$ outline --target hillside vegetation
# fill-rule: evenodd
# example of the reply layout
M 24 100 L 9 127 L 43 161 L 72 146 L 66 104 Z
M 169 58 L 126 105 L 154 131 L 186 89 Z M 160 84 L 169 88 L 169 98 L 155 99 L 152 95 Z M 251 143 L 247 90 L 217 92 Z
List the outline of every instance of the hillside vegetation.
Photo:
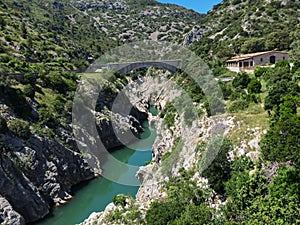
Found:
M 222 140 L 219 152 L 212 164 L 201 173 L 201 160 L 209 150 L 213 150 L 219 137 L 210 141 L 203 137 L 210 132 L 211 121 L 219 116 L 210 112 L 210 107 L 203 91 L 192 78 L 180 71 L 163 76 L 180 86 L 191 98 L 196 110 L 179 116 L 171 102 L 164 102 L 159 115 L 170 143 L 161 143 L 166 151 L 158 157 L 161 161 L 177 157 L 182 149 L 182 137 L 176 135 L 178 120 L 183 120 L 186 126 L 200 133 L 196 138 L 197 146 L 193 153 L 196 163 L 187 169 L 181 168 L 175 176 L 171 174 L 155 193 L 164 193 L 163 197 L 151 200 L 148 205 L 137 205 L 134 199 L 124 195 L 114 197 L 113 202 L 118 209 L 107 214 L 103 221 L 109 224 L 238 224 L 299 224 L 300 185 L 299 181 L 300 151 L 299 141 L 300 125 L 299 95 L 300 61 L 300 0 L 225 0 L 206 15 L 202 15 L 175 5 L 159 3 L 153 0 L 32 0 L 28 1 L 0 0 L 0 220 L 0 224 L 13 225 L 35 221 L 47 215 L 52 205 L 63 203 L 70 198 L 69 193 L 72 186 L 84 180 L 93 178 L 97 172 L 86 163 L 83 154 L 79 153 L 70 125 L 73 100 L 81 76 L 87 76 L 82 71 L 92 62 L 111 48 L 133 41 L 146 39 L 172 41 L 186 45 L 208 63 L 216 76 L 235 76 L 233 82 L 219 83 L 224 99 L 214 96 L 212 101 L 220 111 L 224 107 L 228 117 L 233 124 L 230 130 Z M 109 119 L 111 103 L 120 90 L 140 74 L 147 75 L 146 69 L 125 77 L 117 73 L 108 80 L 101 79 L 104 89 L 99 95 L 96 120 L 100 135 L 111 147 L 120 145 L 113 132 Z M 224 68 L 224 62 L 233 55 L 275 49 L 290 51 L 293 67 L 286 61 L 278 62 L 274 68 L 256 68 L 254 74 L 232 73 Z M 140 120 L 147 117 L 134 106 L 131 114 L 141 118 L 120 117 L 120 131 L 141 131 Z M 161 71 L 152 69 L 147 72 L 153 77 L 161 75 Z M 196 115 L 204 121 L 195 121 Z M 154 160 L 149 165 L 160 164 Z M 128 120 L 131 125 L 121 123 Z
M 23 72 L 32 71 L 36 72 L 47 69 L 56 70 L 72 70 L 80 68 L 86 68 L 89 62 L 93 61 L 110 48 L 128 41 L 148 39 L 163 40 L 175 40 L 193 25 L 202 16 L 194 12 L 174 5 L 164 5 L 160 4 L 155 1 L 121 1 L 117 2 L 111 1 L 43 1 L 34 0 L 29 2 L 24 1 L 20 3 L 16 1 L 6 0 L 1 0 L 0 9 L 0 56 L 1 70 L 5 72 Z
M 204 18 L 200 20 L 198 24 L 191 34 L 195 36 L 190 40 L 195 41 L 191 48 L 203 57 L 217 65 L 223 62 L 230 57 L 239 54 L 249 53 L 276 49 L 281 50 L 291 51 L 293 58 L 299 58 L 299 28 L 300 2 L 292 0 L 225 0 L 213 8 Z

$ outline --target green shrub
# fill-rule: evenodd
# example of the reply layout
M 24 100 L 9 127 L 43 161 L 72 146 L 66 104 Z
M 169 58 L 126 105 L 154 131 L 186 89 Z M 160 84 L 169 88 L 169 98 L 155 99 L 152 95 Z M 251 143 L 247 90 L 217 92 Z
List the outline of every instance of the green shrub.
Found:
M 34 87 L 30 84 L 26 85 L 25 84 L 23 91 L 24 95 L 28 97 L 33 99 L 35 95 L 35 91 Z
M 29 123 L 28 122 L 21 119 L 15 119 L 10 121 L 9 120 L 8 126 L 7 124 L 9 130 L 17 136 L 24 139 L 28 139 L 29 138 L 31 133 L 30 134 L 30 130 Z
M 194 120 L 195 121 L 197 118 L 197 114 L 198 114 L 195 108 L 193 106 L 192 108 L 188 108 L 188 110 L 186 107 L 184 114 L 184 121 L 186 125 L 191 126 Z
M 29 84 L 34 85 L 36 81 L 36 77 L 35 77 L 31 74 L 24 74 L 24 82 L 25 84 Z
M 6 90 L 7 88 L 13 84 L 13 80 L 9 76 L 0 74 L 0 92 L 2 92 Z
M 42 107 L 38 109 L 39 119 L 39 121 L 48 126 L 51 128 L 55 128 L 58 124 L 58 121 L 56 117 L 54 117 L 53 112 L 49 111 L 49 109 L 44 107 Z
M 6 54 L 0 54 L 0 61 L 3 63 L 8 63 L 10 59 L 8 55 Z
M 255 93 L 253 94 L 260 93 L 261 93 L 261 90 L 262 86 L 259 80 L 255 79 L 252 79 L 248 85 L 247 88 L 249 93 Z
M 0 17 L 0 27 L 3 28 L 6 26 L 6 22 L 3 16 L 1 14 Z
M 201 205 L 197 206 L 193 204 L 189 204 L 184 210 L 180 216 L 180 217 L 175 220 L 174 221 L 172 224 L 177 225 L 190 224 L 188 225 L 199 224 L 207 224 L 211 221 L 212 217 L 212 214 L 209 208 L 203 202 Z
M 223 195 L 225 192 L 225 182 L 229 180 L 230 176 L 230 163 L 228 159 L 228 155 L 230 151 L 232 151 L 233 147 L 231 142 L 227 139 L 222 137 L 215 137 L 210 140 L 207 146 L 206 150 L 200 162 L 199 168 L 202 173 L 202 175 L 208 179 L 209 183 L 214 190 L 219 194 Z
M 125 207 L 126 203 L 126 200 L 128 196 L 127 196 L 123 194 L 119 194 L 119 195 L 114 196 L 112 200 L 112 202 L 115 204 L 113 205 L 119 206 L 117 205 L 124 207 Z
M 299 82 L 300 80 L 300 70 L 298 70 L 294 72 L 292 78 L 293 81 L 295 82 Z
M 174 126 L 175 120 L 176 109 L 173 104 L 173 103 L 168 102 L 162 111 L 161 111 L 159 116 L 162 118 L 164 118 L 163 123 L 169 128 L 173 126 Z
M 172 201 L 162 202 L 154 201 L 151 205 L 147 212 L 146 217 L 146 224 L 156 225 L 169 224 L 167 223 L 173 220 L 180 215 L 182 211 L 182 207 L 180 207 L 178 202 Z
M 227 99 L 225 100 L 229 99 L 233 92 L 231 84 L 223 82 L 219 82 L 219 85 L 222 91 L 222 92 L 224 99 Z
M 27 102 L 23 92 L 19 89 L 9 88 L 6 89 L 7 95 L 7 96 L 5 99 L 5 101 L 9 107 L 11 107 L 16 114 L 25 119 L 26 119 L 29 117 L 30 117 L 32 109 L 28 103 Z
M 264 75 L 270 71 L 270 69 L 266 67 L 257 67 L 254 72 L 255 77 L 260 78 L 258 77 L 263 77 Z
M 276 61 L 275 68 L 290 68 L 290 66 L 289 61 L 285 60 L 281 60 L 277 62 Z
M 11 36 L 10 35 L 6 35 L 5 38 L 5 39 L 7 42 L 11 42 L 12 40 Z
M 203 151 L 206 147 L 206 143 L 205 142 L 202 142 L 198 143 L 195 149 L 195 151 L 196 153 L 200 151 Z
M 245 110 L 247 107 L 248 109 L 249 103 L 247 100 L 243 99 L 238 99 L 240 100 L 237 100 L 233 102 L 229 105 L 228 110 L 230 112 L 237 112 L 241 110 Z
M 70 91 L 75 91 L 76 89 L 76 85 L 75 81 L 76 77 L 71 74 L 67 73 L 54 72 L 50 72 L 44 79 L 45 79 L 47 85 L 60 93 L 65 94 Z
M 239 76 L 236 76 L 232 83 L 233 87 L 238 88 L 247 88 L 247 87 L 251 80 L 248 74 L 243 72 L 239 74 L 237 75 Z
M 60 114 L 64 111 L 66 104 L 65 106 L 65 101 L 62 96 L 62 94 L 61 96 L 60 94 L 56 96 L 52 104 L 53 104 L 55 111 L 59 114 Z
M 225 104 L 223 100 L 217 96 L 211 96 L 211 98 L 210 100 L 205 102 L 204 104 L 207 114 L 207 116 L 211 116 L 216 115 L 220 113 L 224 113 L 225 109 Z
M 299 154 L 300 144 L 299 140 L 300 126 L 300 117 L 297 113 L 297 107 L 295 102 L 291 98 L 289 99 L 285 98 L 284 102 L 280 104 L 279 108 L 280 108 L 279 112 L 276 118 L 271 124 L 269 129 L 260 142 L 261 151 L 264 158 L 266 160 L 278 162 L 284 162 L 291 161 L 300 167 L 300 158 Z
M 226 184 L 226 191 L 228 202 L 224 208 L 224 216 L 226 217 L 226 221 L 230 221 L 230 224 L 240 224 L 242 220 L 247 222 L 244 224 L 298 224 L 299 212 L 298 204 L 299 200 L 299 171 L 292 167 L 290 168 L 278 168 L 275 176 L 270 179 L 270 176 L 266 177 L 265 171 L 257 170 L 253 175 L 249 175 L 250 170 L 253 169 L 248 167 L 249 160 L 242 162 L 239 158 L 233 163 L 234 167 L 232 168 L 231 179 Z

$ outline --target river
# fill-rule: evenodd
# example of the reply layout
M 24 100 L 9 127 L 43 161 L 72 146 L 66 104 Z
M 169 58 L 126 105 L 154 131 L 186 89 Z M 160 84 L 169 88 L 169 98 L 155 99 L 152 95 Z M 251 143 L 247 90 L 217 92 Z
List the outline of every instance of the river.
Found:
M 107 205 L 111 202 L 113 197 L 118 194 L 127 194 L 134 197 L 138 190 L 139 186 L 127 186 L 114 182 L 102 177 L 98 177 L 88 182 L 86 182 L 77 186 L 73 189 L 73 199 L 65 205 L 60 207 L 54 208 L 51 214 L 41 221 L 33 224 L 36 225 L 73 225 L 82 222 L 93 212 L 98 212 L 104 210 Z M 148 121 L 146 121 L 142 124 L 145 130 L 141 135 L 141 140 L 126 147 L 121 147 L 112 152 L 112 156 L 127 164 L 137 166 L 142 166 L 151 160 L 152 154 L 151 150 L 156 136 L 155 128 L 149 128 Z M 131 180 L 135 178 L 132 170 L 124 171 L 119 171 L 118 177 L 121 179 L 127 178 Z M 103 166 L 103 170 L 110 168 L 110 163 L 108 160 Z

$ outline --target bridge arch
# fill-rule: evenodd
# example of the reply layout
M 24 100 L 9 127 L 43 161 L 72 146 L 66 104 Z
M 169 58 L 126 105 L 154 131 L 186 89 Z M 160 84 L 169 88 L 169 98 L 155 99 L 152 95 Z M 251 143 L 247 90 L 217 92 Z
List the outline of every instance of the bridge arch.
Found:
M 93 65 L 92 67 L 95 72 L 100 69 L 104 68 L 108 68 L 108 69 L 117 71 L 125 75 L 129 73 L 131 71 L 137 70 L 137 69 L 146 67 L 153 66 L 160 68 L 165 69 L 173 73 L 176 72 L 177 69 L 181 61 L 182 60 L 165 60 L 163 61 L 145 61 L 129 62 L 119 63 L 99 64 Z

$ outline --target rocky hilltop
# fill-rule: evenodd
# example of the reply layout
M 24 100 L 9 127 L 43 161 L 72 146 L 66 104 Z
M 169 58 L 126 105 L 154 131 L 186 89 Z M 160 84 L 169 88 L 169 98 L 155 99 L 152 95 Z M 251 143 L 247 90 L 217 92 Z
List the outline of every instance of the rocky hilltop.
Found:
M 1 37 L 0 41 L 1 45 L 1 63 L 5 63 L 0 68 L 13 72 L 12 67 L 4 65 L 8 62 L 14 60 L 35 65 L 32 69 L 34 72 L 38 72 L 35 63 L 40 62 L 48 64 L 54 69 L 74 70 L 80 68 L 86 68 L 87 64 L 98 58 L 102 54 L 109 49 L 116 46 L 129 41 L 149 39 L 156 40 L 175 41 L 179 42 L 183 34 L 191 29 L 202 16 L 196 12 L 174 5 L 169 5 L 161 4 L 155 1 L 143 0 L 138 1 L 126 0 L 122 1 L 98 0 L 79 1 L 75 0 L 62 0 L 56 1 L 52 0 L 42 1 L 36 0 L 19 3 L 9 0 L 1 0 L 0 8 L 1 12 L 1 27 L 3 27 L 0 32 Z M 14 71 L 21 72 L 31 70 L 27 66 L 22 68 L 15 65 Z
M 221 60 L 222 62 L 234 55 L 241 54 L 278 49 L 279 50 L 290 50 L 298 46 L 298 23 L 299 25 L 298 17 L 300 9 L 300 2 L 293 0 L 266 0 L 262 1 L 244 0 L 224 0 L 219 4 L 214 6 L 212 10 L 204 17 L 200 19 L 196 26 L 187 33 L 183 45 L 188 46 L 193 43 L 192 48 L 200 55 L 208 61 L 216 61 Z M 293 55 L 297 53 L 292 51 Z

